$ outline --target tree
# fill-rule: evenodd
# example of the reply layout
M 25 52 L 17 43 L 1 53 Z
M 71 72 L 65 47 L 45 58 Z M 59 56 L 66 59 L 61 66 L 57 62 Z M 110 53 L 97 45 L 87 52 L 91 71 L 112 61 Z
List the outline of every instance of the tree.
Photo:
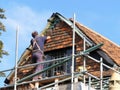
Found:
M 8 52 L 4 50 L 3 49 L 4 45 L 1 39 L 0 41 L 0 58 L 4 57 L 2 56 L 4 55 L 8 55 Z M 6 19 L 5 15 L 4 14 L 5 11 L 1 8 L 0 9 L 0 20 L 5 19 Z M 3 31 L 4 33 L 6 31 L 5 28 L 5 27 L 1 21 L 0 22 L 0 37 Z M 5 74 L 1 72 L 0 71 L 0 76 L 5 76 Z M 0 61 L 1 63 L 1 59 Z

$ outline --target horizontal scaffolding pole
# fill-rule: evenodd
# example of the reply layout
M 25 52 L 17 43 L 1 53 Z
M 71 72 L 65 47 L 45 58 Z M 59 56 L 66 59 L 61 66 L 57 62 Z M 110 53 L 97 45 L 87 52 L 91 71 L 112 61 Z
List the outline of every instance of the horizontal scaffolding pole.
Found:
M 69 77 L 69 78 L 64 79 L 66 80 L 70 80 L 71 78 L 71 74 L 66 74 L 64 75 L 56 76 L 48 77 L 50 78 L 48 79 L 56 78 Z M 44 79 L 40 80 L 42 79 L 39 80 L 29 81 L 18 83 L 17 82 L 17 86 L 21 85 L 26 84 L 37 82 L 44 80 L 46 80 L 49 78 L 46 79 Z M 80 77 L 78 76 L 82 75 L 82 71 L 81 73 L 73 73 L 76 75 L 73 77 Z M 8 85 L 4 87 L 0 87 L 2 88 L 6 88 L 15 86 L 14 85 L 13 83 L 12 85 Z M 61 80 L 59 83 L 64 81 L 65 80 Z M 45 89 L 46 85 L 45 88 L 43 85 L 42 89 L 44 87 Z M 48 86 L 49 86 L 49 85 L 48 84 Z M 51 85 L 50 84 L 50 86 L 51 86 Z
M 39 72 L 34 73 L 30 75 L 23 78 L 16 83 L 18 83 L 22 82 L 31 78 L 44 72 L 53 68 L 66 62 L 70 60 L 71 58 L 72 57 L 68 58 L 63 61 L 59 63 L 57 63 L 44 69 Z
M 42 87 L 39 88 L 42 89 L 49 87 L 58 83 L 60 83 L 71 79 L 73 77 L 69 77 L 62 80 L 58 80 L 60 81 L 56 82 L 46 85 Z M 78 74 L 73 76 L 75 77 L 73 78 L 77 77 L 81 75 L 81 73 Z
M 29 64 L 22 66 L 17 67 L 18 69 L 25 68 L 32 66 L 35 66 L 41 64 L 48 63 L 56 61 L 59 61 L 70 57 L 72 56 L 68 56 L 60 58 L 50 60 L 39 62 L 40 63 Z M 1 72 L 5 72 L 16 69 L 14 68 L 10 69 L 0 71 Z
M 40 90 L 51 86 L 56 84 L 59 83 L 66 81 L 71 79 L 71 77 L 67 77 L 69 78 L 66 78 L 57 82 L 46 85 L 42 87 L 40 87 Z
M 120 72 L 109 66 L 103 63 L 102 64 L 102 65 L 109 69 L 113 70 L 114 71 L 119 74 L 120 74 Z M 98 63 L 102 62 L 88 55 L 84 55 L 87 57 Z
M 102 45 L 103 47 L 103 43 L 100 43 L 96 45 L 92 47 L 91 47 L 81 53 L 86 54 L 87 54 L 101 47 Z
M 99 78 L 85 71 L 77 73 L 73 73 L 75 74 L 74 77 L 74 78 L 76 77 L 83 76 L 81 75 L 85 74 L 89 76 L 98 80 L 101 80 Z M 42 87 L 40 87 L 40 90 L 54 85 L 58 83 L 60 83 L 71 79 L 73 77 L 69 77 L 62 80 L 58 80 L 60 81 L 56 82 L 46 85 Z
M 23 68 L 29 67 L 32 66 L 36 66 L 36 65 L 48 63 L 58 61 L 63 60 L 67 58 L 70 58 L 72 56 L 67 56 L 65 57 L 59 58 L 50 60 L 44 61 L 38 63 L 30 64 L 18 67 L 18 69 Z
M 28 81 L 19 83 L 17 83 L 17 87 L 18 86 L 31 83 L 38 82 L 46 80 L 48 80 L 48 78 L 43 78 L 42 80 L 40 79 L 32 81 Z M 71 75 L 69 74 L 64 74 L 66 75 L 62 75 L 49 77 L 49 79 L 58 78 L 67 77 Z M 9 85 L 3 87 L 0 87 L 1 88 L 6 88 L 13 87 L 15 85 L 13 84 Z
M 78 77 L 83 75 L 84 74 L 88 75 L 89 76 L 98 80 L 99 81 L 101 80 L 97 77 L 87 72 L 81 72 L 77 73 L 79 72 L 75 73 L 77 72 L 73 73 L 75 74 L 74 77 Z M 46 79 L 38 80 L 32 81 L 28 81 L 20 83 L 17 83 L 17 86 L 21 85 L 26 84 L 37 82 L 44 80 L 47 80 L 48 78 Z M 68 76 L 71 76 L 71 74 L 66 74 L 68 75 L 63 75 L 50 77 L 49 76 L 49 79 L 56 78 L 60 78 Z M 45 86 L 41 87 L 41 89 L 46 88 L 55 84 L 54 82 L 54 84 L 52 83 L 50 84 L 49 84 Z M 57 83 L 60 83 L 64 81 L 70 80 L 72 78 L 71 77 L 61 80 L 59 80 L 61 81 Z M 4 87 L 0 87 L 2 88 L 6 88 L 15 86 L 14 85 L 13 83 L 12 85 L 8 85 Z M 96 81 L 91 81 L 94 82 Z
M 14 68 L 10 69 L 0 71 L 1 72 L 5 72 L 10 71 L 16 69 Z

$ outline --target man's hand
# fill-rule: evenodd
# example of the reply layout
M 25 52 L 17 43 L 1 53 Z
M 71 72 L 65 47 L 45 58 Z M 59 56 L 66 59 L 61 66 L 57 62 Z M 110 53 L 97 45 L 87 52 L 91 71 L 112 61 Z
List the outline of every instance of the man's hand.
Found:
M 50 39 L 51 37 L 52 36 L 47 36 L 47 39 Z

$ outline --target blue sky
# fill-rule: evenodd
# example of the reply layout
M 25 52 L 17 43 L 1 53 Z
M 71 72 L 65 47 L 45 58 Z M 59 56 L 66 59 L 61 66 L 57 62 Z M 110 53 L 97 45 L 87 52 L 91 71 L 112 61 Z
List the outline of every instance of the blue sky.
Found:
M 39 32 L 44 29 L 45 26 L 47 22 L 47 20 L 54 12 L 58 12 L 67 18 L 72 18 L 74 13 L 76 14 L 76 20 L 81 23 L 99 33 L 111 40 L 119 45 L 120 43 L 120 39 L 119 41 L 120 35 L 119 36 L 120 24 L 120 14 L 119 10 L 120 6 L 120 1 L 118 0 L 72 0 L 0 0 L 0 8 L 2 8 L 6 10 L 5 14 L 7 18 L 6 20 L 2 20 L 6 27 L 7 32 L 2 33 L 2 36 L 0 36 L 0 39 L 2 39 L 4 43 L 4 49 L 8 51 L 10 55 L 9 56 L 5 56 L 2 58 L 2 62 L 0 64 L 0 70 L 3 70 L 13 68 L 15 64 L 15 42 L 16 28 L 18 24 L 19 26 L 19 37 L 18 42 L 19 40 L 19 45 L 18 52 L 19 50 L 18 57 L 19 59 L 20 57 L 24 51 L 29 45 L 31 37 L 31 32 L 35 30 L 36 30 Z M 3 80 L 5 79 L 0 77 L 0 86 L 2 86 L 4 85 Z M 9 72 L 5 73 L 8 74 L 8 73 Z

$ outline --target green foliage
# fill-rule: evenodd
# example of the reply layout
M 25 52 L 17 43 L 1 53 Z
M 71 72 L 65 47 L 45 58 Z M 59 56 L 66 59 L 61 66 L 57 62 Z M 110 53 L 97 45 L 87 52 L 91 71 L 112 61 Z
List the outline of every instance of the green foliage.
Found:
M 5 11 L 4 10 L 0 8 L 0 19 L 6 19 L 5 15 L 4 14 Z M 5 31 L 5 27 L 0 20 L 0 31 L 4 31 Z M 1 32 L 0 33 L 1 35 Z
M 0 41 L 0 58 L 2 58 L 3 55 L 8 55 L 8 53 L 4 50 L 3 49 L 3 43 L 1 39 Z M 5 11 L 1 8 L 0 9 L 0 19 L 6 19 L 5 15 L 4 14 Z M 0 22 L 0 36 L 2 33 L 2 31 L 5 31 L 5 27 L 1 21 Z M 5 77 L 5 73 L 1 72 L 0 73 L 0 77 Z M 1 63 L 1 60 L 0 61 Z
M 4 50 L 3 49 L 4 45 L 1 39 L 0 42 L 0 57 L 1 59 L 3 55 L 8 55 L 8 53 Z M 0 20 L 5 19 L 6 19 L 5 15 L 4 14 L 5 11 L 1 8 L 0 9 Z M 0 21 L 0 34 L 1 36 L 2 32 L 6 31 L 5 28 L 4 24 Z
M 5 73 L 1 72 L 0 73 L 0 77 L 6 77 Z
M 0 31 L 4 31 L 5 31 L 5 27 L 2 23 L 1 21 L 0 24 Z M 1 36 L 1 32 L 0 33 Z
M 4 14 L 5 11 L 1 8 L 0 9 L 0 18 L 2 19 L 6 19 L 5 15 Z
M 4 50 L 3 49 L 3 43 L 0 39 L 0 58 L 2 58 L 2 55 L 8 55 L 8 53 Z

